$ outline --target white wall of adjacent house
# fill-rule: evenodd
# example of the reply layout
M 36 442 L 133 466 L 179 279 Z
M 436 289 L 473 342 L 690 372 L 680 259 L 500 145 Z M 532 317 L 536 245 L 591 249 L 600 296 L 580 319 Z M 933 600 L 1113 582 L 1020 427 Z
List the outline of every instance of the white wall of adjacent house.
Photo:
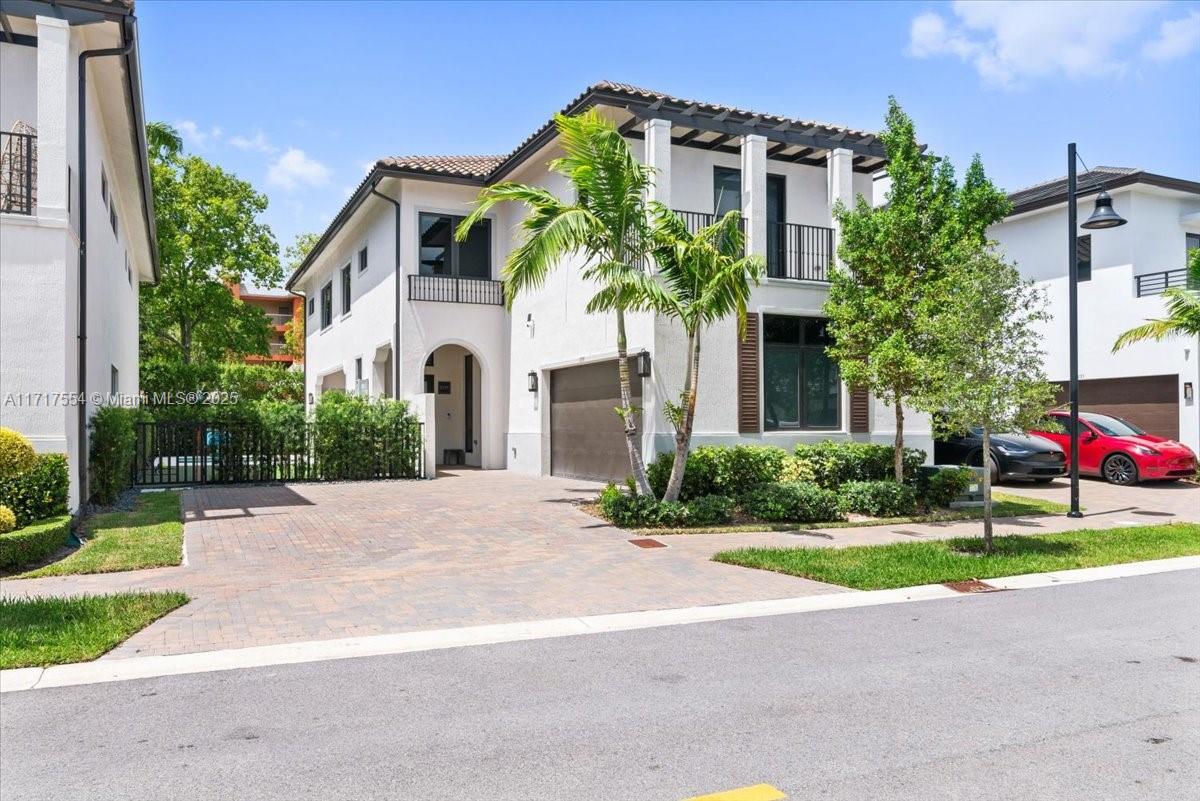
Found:
M 1091 279 L 1079 283 L 1079 372 L 1081 380 L 1178 375 L 1180 440 L 1200 452 L 1200 412 L 1195 393 L 1200 390 L 1200 339 L 1180 337 L 1158 342 L 1141 342 L 1112 353 L 1113 344 L 1121 333 L 1165 312 L 1161 294 L 1137 296 L 1137 277 L 1185 267 L 1187 233 L 1200 233 L 1200 222 L 1184 220 L 1200 211 L 1200 197 L 1143 185 L 1112 192 L 1115 209 L 1129 222 L 1115 229 L 1088 231 L 1080 228 L 1080 235 L 1091 234 L 1092 262 Z M 1069 376 L 1069 342 L 1066 211 L 1065 203 L 1010 218 L 990 230 L 1006 257 L 1016 262 L 1023 276 L 1036 281 L 1046 294 L 1051 319 L 1040 327 L 1048 379 L 1065 382 Z M 1092 211 L 1095 196 L 1086 196 L 1078 202 L 1078 218 L 1082 223 Z M 1192 400 L 1184 398 L 1184 384 L 1192 384 Z
M 40 452 L 65 452 L 71 464 L 71 508 L 78 504 L 77 468 L 79 453 L 75 407 L 58 395 L 80 391 L 77 372 L 79 212 L 77 57 L 81 49 L 99 46 L 83 28 L 71 28 L 59 19 L 40 17 L 36 21 L 13 18 L 14 30 L 38 36 L 37 48 L 0 42 L 0 127 L 9 132 L 19 119 L 37 129 L 36 203 L 31 214 L 0 213 L 0 409 L 0 424 L 23 432 Z M 86 201 L 89 221 L 87 370 L 85 390 L 89 393 L 136 395 L 138 391 L 137 284 L 150 277 L 138 176 L 130 168 L 127 127 L 119 132 L 109 129 L 124 114 L 120 66 L 92 64 L 86 101 L 88 168 Z M 88 403 L 89 416 L 98 405 Z

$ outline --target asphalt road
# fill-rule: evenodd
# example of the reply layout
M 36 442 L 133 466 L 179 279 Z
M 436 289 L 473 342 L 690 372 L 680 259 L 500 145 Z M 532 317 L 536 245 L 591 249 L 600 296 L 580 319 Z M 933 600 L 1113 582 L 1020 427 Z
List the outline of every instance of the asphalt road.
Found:
M 774 784 L 792 799 L 1200 799 L 1200 570 L 946 600 L 675 627 L 403 655 L 6 694 L 0 701 L 0 794 L 5 801 L 69 799 L 572 799 L 668 801 L 760 783 Z

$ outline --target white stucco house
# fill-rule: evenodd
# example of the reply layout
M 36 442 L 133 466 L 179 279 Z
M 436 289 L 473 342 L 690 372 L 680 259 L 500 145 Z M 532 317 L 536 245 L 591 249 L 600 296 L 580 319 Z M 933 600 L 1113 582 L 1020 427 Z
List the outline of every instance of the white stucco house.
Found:
M 157 278 L 154 215 L 145 140 L 136 24 L 131 1 L 72 0 L 67 3 L 5 0 L 0 12 L 0 424 L 25 434 L 39 451 L 67 453 L 71 468 L 71 509 L 86 495 L 88 416 L 111 395 L 134 396 L 138 391 L 138 283 Z
M 613 317 L 584 313 L 594 289 L 580 278 L 579 264 L 562 263 L 541 289 L 517 297 L 510 312 L 504 308 L 501 267 L 518 238 L 522 207 L 501 205 L 460 245 L 450 235 L 482 187 L 506 179 L 536 184 L 566 196 L 566 181 L 546 168 L 560 151 L 549 121 L 508 154 L 492 156 L 421 156 L 380 158 L 286 285 L 306 298 L 306 395 L 310 404 L 327 389 L 343 389 L 411 399 L 426 418 L 429 459 L 533 473 L 619 479 L 629 472 L 619 418 Z M 697 226 L 734 207 L 746 216 L 748 249 L 767 258 L 769 277 L 754 291 L 745 341 L 731 319 L 705 333 L 695 444 L 766 443 L 785 446 L 826 439 L 893 440 L 893 411 L 862 393 L 848 391 L 823 349 L 826 333 L 820 315 L 837 238 L 831 207 L 872 193 L 872 176 L 885 165 L 882 143 L 870 132 L 688 100 L 608 81 L 591 86 L 562 110 L 570 115 L 594 107 L 614 121 L 640 158 L 656 170 L 653 195 Z M 684 337 L 675 323 L 647 313 L 629 316 L 627 327 L 642 415 L 642 449 L 647 458 L 672 446 L 673 430 L 663 413 L 663 400 L 679 398 L 684 368 Z M 913 414 L 906 423 L 907 441 L 932 453 L 929 419 Z
M 1200 339 L 1183 337 L 1135 344 L 1113 353 L 1112 347 L 1119 334 L 1165 312 L 1161 294 L 1168 287 L 1185 285 L 1187 251 L 1200 246 L 1200 183 L 1127 168 L 1099 167 L 1078 176 L 1078 221 L 1085 221 L 1091 213 L 1096 194 L 1103 188 L 1111 194 L 1115 210 L 1128 221 L 1124 226 L 1103 230 L 1079 230 L 1076 240 L 1080 266 L 1079 301 L 1080 408 L 1122 416 L 1155 434 L 1175 439 L 1200 452 Z M 1068 300 L 1068 251 L 1066 179 L 1061 178 L 1012 193 L 1013 213 L 990 230 L 1005 255 L 1016 262 L 1022 274 L 1045 289 L 1052 319 L 1043 326 L 1047 377 L 1064 385 L 1069 377 Z

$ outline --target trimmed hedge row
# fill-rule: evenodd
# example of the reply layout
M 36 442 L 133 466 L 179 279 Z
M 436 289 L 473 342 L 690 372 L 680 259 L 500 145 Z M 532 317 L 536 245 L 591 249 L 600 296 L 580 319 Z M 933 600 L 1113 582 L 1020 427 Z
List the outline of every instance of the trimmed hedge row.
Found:
M 877 517 L 896 517 L 914 514 L 917 509 L 917 494 L 912 487 L 892 481 L 852 481 L 843 484 L 837 489 L 839 510 L 846 513 L 852 512 Z
M 91 430 L 89 472 L 93 499 L 104 506 L 115 502 L 120 494 L 131 485 L 131 466 L 134 460 L 137 435 L 136 422 L 148 417 L 145 412 L 135 407 L 106 406 L 97 410 L 90 421 Z
M 67 544 L 70 531 L 70 517 L 65 514 L 45 520 L 42 520 L 9 533 L 0 535 L 0 569 L 13 570 L 45 560 Z
M 686 502 L 663 502 L 651 497 L 634 495 L 610 484 L 600 494 L 598 502 L 602 515 L 619 527 L 647 527 L 660 526 L 667 527 L 715 525 L 726 523 L 731 519 L 735 504 L 731 498 L 718 495 L 709 495 Z
M 885 481 L 894 479 L 894 446 L 872 443 L 824 441 L 820 443 L 797 445 L 794 452 L 796 458 L 808 464 L 813 473 L 813 481 L 822 487 L 834 489 L 849 481 Z M 919 467 L 924 463 L 926 455 L 923 450 L 906 448 L 903 457 L 903 469 L 906 480 L 914 477 Z
M 0 505 L 7 506 L 15 515 L 17 528 L 22 528 L 35 521 L 66 514 L 69 492 L 69 478 L 66 457 L 61 454 L 38 454 L 33 467 L 19 474 L 0 481 Z
M 758 519 L 775 522 L 789 522 L 806 523 L 839 521 L 843 517 L 839 509 L 837 495 L 831 490 L 807 482 L 764 483 L 748 491 L 741 499 L 742 508 L 749 514 Z

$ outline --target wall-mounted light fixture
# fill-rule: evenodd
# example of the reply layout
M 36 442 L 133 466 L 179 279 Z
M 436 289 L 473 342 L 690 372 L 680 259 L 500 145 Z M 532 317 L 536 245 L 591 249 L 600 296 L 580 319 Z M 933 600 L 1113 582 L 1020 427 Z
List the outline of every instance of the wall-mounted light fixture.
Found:
M 1193 400 L 1194 396 L 1193 382 L 1184 382 L 1183 392 L 1184 400 L 1189 402 Z
M 314 403 L 314 394 L 311 392 L 309 392 L 307 397 L 308 401 L 308 404 L 311 405 Z
M 651 357 L 648 351 L 642 351 L 637 356 L 637 374 L 642 378 L 650 377 L 651 373 Z
M 527 378 L 527 387 L 529 392 L 534 393 L 538 392 L 538 374 L 534 371 L 529 371 Z

